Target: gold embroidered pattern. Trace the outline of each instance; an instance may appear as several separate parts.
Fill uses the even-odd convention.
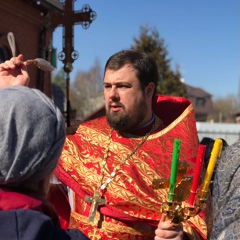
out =
[[[148,137],[144,144],[119,171],[115,178],[108,187],[105,197],[110,202],[111,206],[130,216],[145,220],[149,219],[158,221],[161,216],[161,202],[165,201],[167,194],[166,190],[162,189],[155,191],[152,190],[152,180],[158,178],[169,178],[171,162],[172,143],[177,134],[181,135],[182,145],[180,156],[180,160],[185,160],[186,155],[190,159],[194,159],[197,153],[198,140],[197,138],[194,113],[190,105],[179,118],[163,130]],[[88,125],[88,123],[80,125],[75,135],[68,136],[66,142],[65,149],[62,154],[60,164],[71,177],[78,186],[73,190],[77,192],[79,187],[89,194],[93,194],[93,187],[98,184],[101,163],[104,156],[104,151],[110,130],[105,120],[97,120]],[[109,157],[108,168],[106,172],[109,176],[113,170],[122,160],[122,156],[127,156],[139,142],[139,139],[131,138],[126,140],[117,134],[113,134],[111,145],[109,149]],[[83,222],[87,221],[87,217],[88,213],[86,209],[87,204],[82,199],[76,206],[76,212],[81,214],[75,226],[81,225],[81,217]],[[205,234],[204,223],[198,215],[195,220],[195,218],[190,221],[201,230],[203,235]],[[190,169],[194,168],[194,163],[189,161]],[[74,199],[78,201],[79,196]],[[93,225],[97,226],[94,220]],[[85,216],[85,221],[82,217]],[[188,229],[192,228],[189,225]],[[98,212],[96,217],[98,219]]]

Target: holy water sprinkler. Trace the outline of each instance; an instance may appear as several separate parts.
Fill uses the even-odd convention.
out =
[[[50,72],[54,70],[55,68],[50,64],[51,63],[41,58],[38,58],[34,59],[25,61],[27,62],[27,65],[32,65],[37,67],[44,71],[48,71]]]

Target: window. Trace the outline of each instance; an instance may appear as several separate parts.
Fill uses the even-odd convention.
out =
[[[7,60],[11,58],[10,52],[9,51],[7,47],[5,46],[0,46],[0,63],[5,62]]]
[[[205,99],[201,97],[198,97],[196,100],[196,106],[199,107],[203,107],[205,104]]]

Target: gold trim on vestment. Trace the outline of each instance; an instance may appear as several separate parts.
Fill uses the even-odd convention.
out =
[[[154,139],[159,137],[165,134],[171,130],[177,125],[182,122],[191,111],[193,111],[193,106],[191,105],[189,105],[178,118],[177,118],[167,126],[167,127],[160,131],[151,135],[150,137],[149,135],[149,139]]]
[[[152,180],[161,178],[168,177],[162,170],[162,163],[165,164],[166,168],[170,173],[171,154],[165,154],[171,152],[171,144],[164,145],[167,139],[170,143],[176,135],[175,131],[179,131],[180,137],[182,132],[185,151],[183,150],[184,154],[190,158],[196,157],[196,147],[198,143],[194,119],[192,105],[189,105],[178,118],[160,132],[151,134],[144,144],[124,165],[125,169],[121,169],[108,187],[105,197],[107,201],[110,198],[110,205],[126,214],[130,217],[135,217],[139,219],[148,220],[159,219],[161,215],[161,202],[166,202],[167,190],[163,189],[155,190],[151,193]],[[61,166],[65,169],[84,191],[91,195],[94,191],[94,187],[97,185],[99,178],[99,171],[106,148],[107,140],[111,131],[105,120],[97,120],[94,122],[81,125],[74,136],[69,136],[66,141],[66,152],[64,149],[61,159]],[[112,170],[125,157],[130,153],[135,146],[141,142],[142,137],[138,138],[130,138],[126,139],[115,133],[109,149],[110,153],[110,160],[106,172],[108,177]],[[114,224],[107,222],[103,222],[105,228],[115,229],[113,233],[116,233],[116,227],[123,229],[126,233],[126,226],[122,227],[121,222]],[[133,178],[127,174],[127,167],[131,167],[137,168],[138,178]],[[78,215],[78,221],[82,220],[85,225],[87,221],[87,226],[92,226],[87,217],[73,212],[73,217]],[[199,219],[190,219],[197,226],[203,226],[203,221]],[[87,204],[83,202],[82,207],[78,212],[85,212]],[[124,202],[131,204],[131,209],[124,208]],[[130,191],[126,185],[131,185],[136,191]],[[191,227],[188,223],[185,228],[190,231]],[[117,202],[115,196],[122,200]],[[128,227],[132,231],[136,232],[132,227]],[[163,144],[165,148],[163,153],[162,150]],[[118,143],[124,140],[126,143]],[[86,164],[92,164],[91,168]],[[77,149],[75,143],[79,144]],[[157,165],[160,158],[162,160]],[[204,232],[204,227],[200,230]],[[156,168],[149,166],[158,166]],[[157,172],[157,168],[161,170]],[[188,148],[191,148],[189,153]],[[147,160],[150,160],[148,165]]]

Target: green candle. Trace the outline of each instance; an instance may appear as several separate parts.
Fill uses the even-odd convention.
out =
[[[175,139],[174,141],[174,145],[172,155],[172,164],[171,168],[170,183],[168,196],[167,200],[168,202],[172,202],[173,201],[174,193],[176,182],[178,168],[178,164],[180,148],[181,141],[179,139]]]

